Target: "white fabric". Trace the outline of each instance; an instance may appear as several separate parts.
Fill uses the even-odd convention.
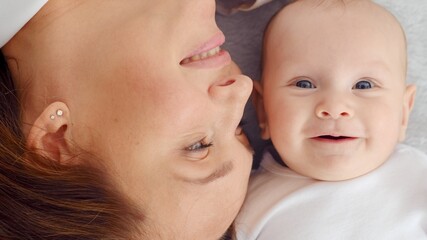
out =
[[[274,161],[270,154],[266,154],[261,164],[262,168],[253,174],[250,184],[248,196],[239,216],[236,221],[236,226],[239,240],[362,240],[416,240],[427,239],[427,155],[411,147],[404,145],[398,145],[391,158],[379,168],[368,174],[352,180],[337,182],[331,182],[317,181],[300,175]]]
[[[0,0],[0,48],[4,46],[29,20],[36,14],[47,1],[48,0]]]

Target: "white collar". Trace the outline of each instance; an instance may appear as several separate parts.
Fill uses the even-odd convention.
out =
[[[34,15],[46,4],[48,0],[0,0],[0,48],[4,46]]]

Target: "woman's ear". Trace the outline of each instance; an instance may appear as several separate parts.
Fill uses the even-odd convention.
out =
[[[402,123],[400,132],[399,141],[403,141],[406,137],[406,132],[409,120],[409,116],[414,106],[415,97],[416,93],[416,86],[414,85],[408,85],[405,90],[404,97],[403,107],[402,116]]]
[[[265,140],[269,140],[270,136],[267,119],[264,106],[263,95],[263,88],[260,82],[258,81],[253,81],[254,90],[252,94],[253,104],[254,104],[258,120],[260,129],[261,129],[261,138]]]
[[[27,139],[27,147],[39,154],[53,160],[66,164],[71,159],[70,148],[66,138],[66,136],[69,131],[68,127],[70,122],[70,113],[66,104],[62,102],[54,102],[47,106],[35,121],[30,130]]]

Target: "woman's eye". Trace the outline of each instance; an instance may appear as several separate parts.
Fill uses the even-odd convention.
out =
[[[191,152],[195,151],[199,151],[204,150],[212,146],[214,144],[210,143],[206,143],[203,141],[199,141],[186,148],[187,151],[191,151]]]
[[[307,89],[312,88],[316,88],[310,81],[306,80],[299,80],[301,81],[297,81],[295,85],[296,87],[301,88],[305,88]]]
[[[370,89],[374,86],[371,85],[373,85],[370,81],[364,80],[358,82],[354,85],[353,89]]]
[[[207,144],[205,140],[201,140],[185,148],[187,158],[193,161],[197,161],[205,159],[209,154],[209,148],[213,146],[212,142],[208,143]]]

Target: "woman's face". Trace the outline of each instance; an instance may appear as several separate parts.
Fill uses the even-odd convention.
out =
[[[252,159],[245,136],[239,133],[238,128],[245,104],[252,88],[250,79],[241,75],[233,67],[228,53],[216,49],[224,39],[214,20],[215,2],[211,0],[138,0],[116,1],[93,0],[89,1],[61,1],[51,0],[33,22],[32,42],[43,46],[32,50],[38,61],[32,61],[35,78],[42,79],[39,85],[33,87],[44,96],[65,102],[70,109],[72,141],[84,149],[100,157],[115,181],[130,198],[142,208],[148,231],[156,232],[156,237],[163,239],[219,239],[233,221],[244,199]]]

